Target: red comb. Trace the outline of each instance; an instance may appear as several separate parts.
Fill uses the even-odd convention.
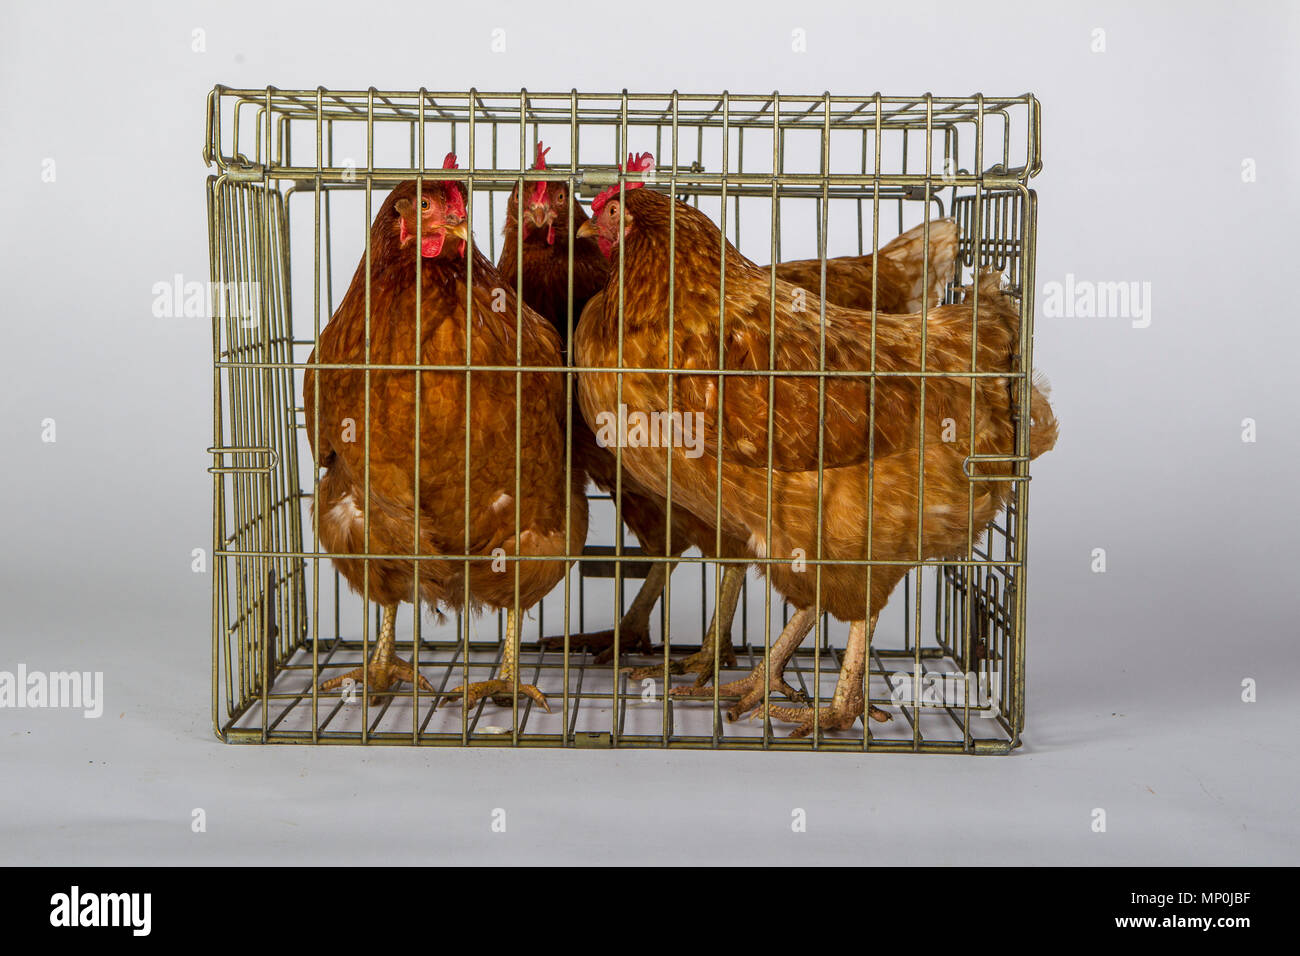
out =
[[[544,148],[542,142],[537,142],[535,161],[531,169],[546,170],[546,155],[549,151],[549,147]],[[531,201],[535,204],[545,203],[547,184],[544,180],[535,184]]]
[[[466,215],[464,203],[463,184],[452,181],[443,181],[443,185],[448,188],[448,208],[463,219]],[[444,158],[442,165],[442,169],[459,169],[455,152],[449,152]]]
[[[628,161],[626,165],[626,171],[633,172],[647,172],[653,169],[655,165],[653,155],[649,152],[638,154],[629,154]]]
[[[619,168],[626,172],[648,172],[654,169],[654,161],[652,153],[646,152],[639,154],[629,154],[626,164]],[[591,208],[593,214],[597,214],[609,199],[619,194],[619,187],[615,185],[607,188],[598,194],[593,201]],[[624,186],[625,192],[644,186],[644,182],[626,182]]]

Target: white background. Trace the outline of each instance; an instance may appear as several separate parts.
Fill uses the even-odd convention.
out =
[[[317,3],[5,4],[0,15],[0,384],[0,504],[0,669],[104,670],[107,708],[98,721],[65,711],[0,710],[0,858],[7,862],[398,862],[1049,863],[1300,862],[1295,815],[1300,697],[1296,647],[1296,357],[1300,350],[1295,300],[1298,9],[1294,4],[748,3],[725,16],[697,3],[618,4],[574,16],[553,4]],[[1006,758],[225,747],[209,731],[209,577],[190,573],[190,549],[210,546],[211,328],[205,319],[155,319],[149,310],[155,281],[207,276],[202,150],[205,95],[217,81],[234,86],[531,89],[1038,94],[1044,107],[1038,286],[1065,278],[1152,283],[1151,327],[1110,319],[1037,318],[1035,363],[1050,375],[1063,432],[1057,449],[1034,464],[1027,733],[1025,748]],[[508,810],[508,833],[489,831],[494,807]],[[794,807],[808,811],[808,833],[790,833]],[[1242,679],[1258,680],[1258,703],[1240,701]],[[791,52],[792,29],[807,30],[808,53]],[[57,420],[57,443],[41,442],[42,419]],[[1257,420],[1258,442],[1242,443],[1242,419]],[[493,28],[506,29],[507,52],[490,52]],[[1108,832],[1091,831],[1093,808],[1107,810]],[[190,832],[195,807],[207,811],[207,833]],[[1108,572],[1089,569],[1096,547],[1107,549]],[[206,53],[191,51],[193,29],[206,29]],[[1243,159],[1254,158],[1259,180],[1242,182]],[[57,181],[41,182],[44,159],[56,160]],[[1106,52],[1089,50],[1097,27],[1106,30]]]

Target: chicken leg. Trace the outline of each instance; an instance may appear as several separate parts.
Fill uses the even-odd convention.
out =
[[[769,659],[761,663],[745,678],[718,686],[717,691],[719,697],[741,697],[727,712],[729,721],[735,721],[749,711],[763,703],[765,688],[771,693],[781,693],[793,700],[807,699],[802,693],[789,685],[783,677],[785,667],[815,623],[816,617],[814,610],[810,608],[797,611],[791,618],[772,647]],[[713,697],[713,688],[697,685],[675,687],[669,692],[676,697]]]
[[[848,729],[864,712],[863,681],[866,659],[866,649],[878,617],[878,612],[868,620],[860,620],[851,625],[841,670],[831,703],[817,712],[816,721],[820,730]],[[796,738],[810,735],[814,728],[814,712],[812,708],[775,706],[769,704],[756,712],[754,717],[767,716],[799,724],[789,736]],[[866,709],[872,719],[881,722],[892,720],[892,715],[874,706],[867,704]]]
[[[627,611],[623,615],[619,624],[619,637],[620,653],[650,652],[651,648],[650,631],[651,615],[663,591],[667,578],[675,564],[657,561],[652,565]],[[606,663],[613,659],[614,629],[570,635],[569,644],[571,650],[586,649],[597,653],[596,663]],[[564,639],[561,635],[542,639],[539,643],[546,650],[564,649]]]
[[[395,622],[397,605],[384,605],[380,638],[366,667],[357,668],[341,676],[320,683],[320,691],[329,691],[340,687],[350,680],[359,685],[368,684],[368,689],[371,693],[370,706],[378,706],[380,699],[376,692],[383,692],[403,681],[414,683],[418,677],[421,689],[432,693],[434,689],[427,679],[417,674],[410,663],[395,656]]]
[[[745,567],[728,563],[723,574],[712,620],[700,650],[684,658],[668,661],[668,673],[675,675],[694,673],[698,675],[694,687],[704,687],[714,676],[715,650],[719,666],[736,666],[736,657],[731,638],[731,630],[737,605],[744,583]],[[653,679],[663,675],[663,664],[632,668],[628,677],[633,680]]]
[[[459,686],[448,692],[448,699],[459,700],[464,694],[464,704],[467,709],[486,697],[503,697],[508,702],[513,700],[519,648],[519,614],[512,608],[507,613],[506,637],[499,678]],[[548,713],[552,712],[546,697],[535,685],[520,683],[518,687],[519,692],[537,702]]]

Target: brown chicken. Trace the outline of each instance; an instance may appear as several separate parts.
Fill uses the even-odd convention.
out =
[[[566,344],[571,323],[576,322],[590,297],[605,287],[610,265],[591,238],[572,239],[572,308],[570,312],[569,218],[572,214],[575,230],[588,220],[586,212],[576,201],[571,202],[566,185],[558,181],[524,185],[527,200],[520,215],[517,186],[507,204],[503,244],[497,267],[505,281],[523,296],[524,302],[550,321]],[[667,531],[662,505],[657,499],[642,495],[625,479],[621,497],[623,517],[647,554],[662,553]],[[574,466],[606,493],[615,494],[617,482],[615,457],[609,450],[601,448],[574,403],[572,443]],[[666,571],[662,563],[655,564],[621,623],[621,648],[625,650],[650,648],[650,615],[663,587]],[[613,645],[613,629],[570,636],[571,647],[585,647],[609,653]],[[544,169],[548,149],[538,142],[533,169]],[[674,529],[679,551],[688,547],[681,529]],[[521,245],[523,267],[521,284],[517,264]],[[558,647],[564,640],[554,637],[545,643]]]
[[[522,220],[523,299],[566,335],[569,325],[569,198],[564,183],[542,183],[525,187],[528,198],[522,218],[518,213],[518,187],[507,205],[504,244],[498,267],[507,281],[514,281]],[[937,303],[952,275],[957,248],[957,227],[950,219],[930,223],[928,276],[924,225],[913,228],[883,247],[877,259],[876,294],[881,311],[903,312],[919,310],[929,282],[928,302]],[[625,471],[620,496],[622,516],[646,554],[676,556],[694,544],[705,556],[744,557],[744,544],[723,536],[720,550],[713,523],[676,508],[670,541],[668,537],[667,509],[663,497],[645,492]],[[744,566],[728,564],[721,582],[715,614],[698,652],[670,663],[671,673],[699,673],[696,686],[702,686],[713,673],[716,658],[723,665],[734,665],[736,659],[730,638],[731,625],[743,582]],[[609,247],[602,252],[592,238],[580,236],[587,213],[575,201],[571,210],[576,233],[573,244],[573,322],[579,317],[588,300],[604,286],[610,272]],[[673,565],[656,561],[620,623],[621,648],[641,651],[650,647],[650,619]],[[826,284],[828,300],[869,309],[872,303],[872,255],[827,259]],[[579,416],[574,422],[574,457],[600,489],[614,495],[618,478],[615,452],[598,444],[591,430]],[[821,260],[811,259],[779,264],[777,275],[814,293],[821,288]],[[571,645],[611,651],[614,630],[571,636]],[[662,667],[633,669],[632,679],[659,676]],[[533,169],[544,169],[547,149],[538,143]]]
[[[520,615],[564,578],[564,554],[580,549],[585,538],[587,515],[584,475],[576,470],[566,489],[564,442],[565,389],[564,372],[505,372],[471,371],[467,407],[466,372],[414,371],[348,368],[309,370],[303,386],[307,433],[322,469],[314,505],[321,543],[331,552],[372,555],[334,559],[350,586],[384,607],[380,639],[367,666],[321,683],[327,691],[350,679],[366,683],[372,695],[418,677],[409,663],[394,657],[394,627],[397,604],[419,599],[435,609],[507,609],[507,637],[498,678],[454,689],[469,705],[486,696],[514,698]],[[386,197],[371,228],[369,272],[363,259],[337,312],[322,332],[312,360],[328,365],[391,364],[461,365],[469,355],[475,365],[563,367],[561,343],[550,323],[525,306],[518,330],[513,293],[507,292],[504,312],[492,309],[506,283],[474,244],[467,231],[464,187],[454,182],[426,180],[420,193],[412,180],[399,185]],[[411,561],[398,555],[476,555],[481,561],[456,559]],[[517,689],[550,710],[545,697],[535,686],[520,684]],[[473,257],[472,286],[466,286],[466,255]],[[472,312],[472,332],[467,335],[466,300]],[[522,451],[516,475],[516,426]],[[572,499],[566,528],[566,494]],[[451,154],[443,168],[455,168]]]
[[[874,286],[879,312],[919,312],[923,302],[938,304],[954,271],[958,234],[954,220],[937,220],[930,223],[928,245],[924,223],[910,229],[879,249],[873,286],[873,255],[831,258],[826,261],[826,301],[870,311]],[[714,616],[698,652],[668,664],[672,674],[697,673],[693,688],[676,688],[678,694],[703,693],[717,666],[734,666],[737,657],[729,634],[746,572],[744,564],[729,563],[724,566]],[[703,522],[688,512],[674,510],[674,529],[706,556],[736,559],[746,556],[746,544],[725,534],[718,538],[712,521]],[[813,295],[822,287],[820,259],[806,259],[777,264],[777,277]],[[656,665],[632,669],[629,675],[634,681],[662,675],[662,666]],[[667,514],[664,500],[641,489],[641,496],[652,498],[658,515]],[[651,530],[652,540],[662,540],[660,526]],[[651,609],[661,583],[648,603]],[[684,547],[671,553],[679,555]]]
[[[519,186],[508,199],[502,249],[497,264],[498,271],[513,290],[519,291],[518,251],[522,240],[523,281],[521,294],[526,304],[551,322],[566,344],[570,325],[569,298],[569,199],[566,184],[559,182],[525,184],[527,199],[523,215],[519,216]],[[590,297],[604,287],[608,274],[608,264],[592,239],[582,238],[573,242],[573,295],[572,322],[576,322]],[[538,142],[533,170],[545,170],[548,149]],[[589,218],[582,206],[573,201],[572,213],[575,229]]]
[[[963,554],[1001,509],[1014,485],[1004,480],[971,481],[963,469],[969,455],[1012,456],[1018,414],[1008,377],[970,377],[975,324],[976,371],[1013,373],[1020,323],[1014,300],[998,290],[995,276],[981,281],[976,324],[971,303],[935,307],[924,315],[875,315],[825,303],[810,295],[798,309],[794,285],[776,279],[775,342],[769,338],[770,273],[725,243],[725,304],[719,321],[719,230],[705,215],[664,195],[628,182],[621,202],[615,189],[593,204],[595,217],[586,228],[606,248],[620,250],[624,271],[623,364],[631,368],[680,368],[714,374],[679,375],[671,408],[664,373],[630,372],[623,375],[622,403],[650,415],[697,414],[705,430],[705,454],[691,458],[683,447],[624,446],[623,467],[639,486],[663,496],[671,456],[673,505],[720,526],[755,559],[780,558],[769,565],[772,583],[798,610],[772,648],[770,658],[746,678],[718,689],[739,699],[731,719],[764,703],[762,714],[797,723],[794,735],[848,727],[865,712],[865,656],[878,614],[911,563]],[[852,625],[831,706],[820,709],[766,706],[772,693],[792,694],[781,673],[815,621],[818,606]],[[603,368],[618,366],[619,314],[612,283],[590,301],[577,327],[574,346],[578,365]],[[603,420],[620,405],[615,372],[582,372],[578,397],[589,424]],[[1033,388],[1031,457],[1051,448],[1057,425],[1043,391]],[[672,356],[668,355],[668,222],[675,206],[677,297]],[[1006,476],[1014,466],[998,459],[972,462],[975,476]],[[870,560],[889,564],[816,565],[816,559]],[[827,378],[805,374],[823,369],[846,374]],[[718,378],[720,351],[724,369],[742,374]],[[645,155],[627,167],[648,169]],[[768,445],[769,411],[774,440]],[[889,719],[872,707],[872,718]]]

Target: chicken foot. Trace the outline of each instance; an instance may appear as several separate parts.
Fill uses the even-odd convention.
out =
[[[668,576],[675,565],[667,562],[653,562],[651,567],[630,606],[619,622],[619,653],[649,652],[651,648],[650,629],[651,615],[663,591]],[[596,663],[607,663],[613,659],[614,629],[569,635],[570,650],[586,649],[597,653]],[[539,645],[550,650],[563,649],[565,639],[561,636],[543,638]]]
[[[486,697],[493,697],[498,706],[510,706],[514,699],[519,645],[519,614],[512,608],[507,613],[506,638],[499,675],[496,679],[461,685],[448,692],[447,699],[461,700],[463,695],[466,710]],[[552,712],[547,698],[535,685],[519,683],[518,691],[538,703],[548,713]]]
[[[733,722],[754,708],[762,705],[766,688],[768,695],[780,693],[793,700],[805,700],[806,696],[785,682],[783,675],[788,662],[814,625],[817,616],[812,609],[802,609],[793,615],[771,648],[770,656],[753,669],[747,677],[717,687],[718,697],[739,696],[739,700],[728,709],[727,718]],[[713,688],[697,685],[675,687],[669,692],[676,697],[713,697]]]
[[[668,662],[668,673],[674,675],[693,673],[698,674],[694,687],[703,687],[714,677],[715,652],[719,666],[735,666],[737,661],[731,638],[731,630],[737,605],[744,583],[745,567],[728,563],[724,571],[713,616],[700,650],[686,657]],[[629,679],[634,680],[654,679],[663,675],[663,664],[635,668],[629,671]]]
[[[383,692],[403,681],[414,683],[418,679],[421,689],[432,693],[434,689],[427,679],[417,673],[410,663],[395,656],[395,624],[397,604],[384,606],[380,637],[367,665],[321,683],[320,691],[329,691],[341,687],[349,680],[358,685],[367,685],[371,693],[370,706],[378,706],[380,699],[376,692]]]
[[[872,719],[881,722],[892,720],[891,715],[871,704],[864,708],[863,681],[869,637],[874,631],[878,614],[867,620],[854,622],[851,626],[840,674],[837,681],[831,704],[816,711],[806,706],[797,708],[769,705],[755,712],[755,718],[765,716],[798,724],[789,736],[795,739],[813,734],[815,719],[819,730],[835,730],[848,729],[866,710]]]

